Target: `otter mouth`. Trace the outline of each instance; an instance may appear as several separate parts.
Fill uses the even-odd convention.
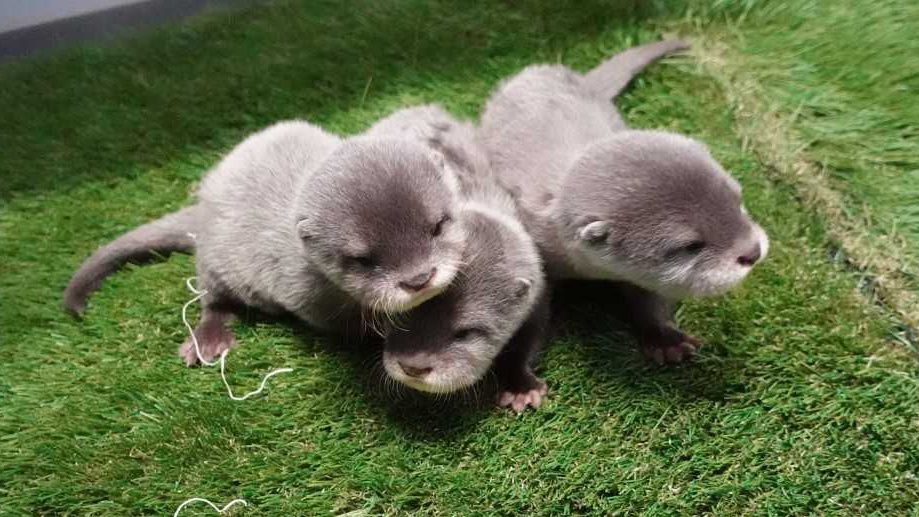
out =
[[[395,355],[384,354],[383,363],[385,371],[389,377],[401,384],[417,391],[431,394],[440,395],[453,393],[469,387],[477,382],[479,378],[464,378],[456,373],[453,368],[439,364],[435,367],[429,368],[427,372],[421,373],[414,371],[408,374]]]
[[[741,266],[735,265],[710,271],[696,279],[688,290],[691,296],[699,298],[710,298],[724,295],[736,288],[746,279],[753,268],[749,266]]]
[[[444,291],[449,286],[448,285],[433,285],[415,293],[412,293],[408,298],[397,305],[396,309],[401,312],[407,311],[416,307],[436,296]]]
[[[452,393],[459,389],[459,387],[455,387],[437,384],[431,384],[420,381],[416,381],[409,378],[395,380],[406,386],[420,392],[440,395]]]
[[[399,314],[407,312],[417,307],[440,294],[449,286],[448,285],[434,286],[428,287],[420,291],[408,294],[403,290],[396,290],[391,296],[387,297],[387,302],[377,305],[377,311],[388,314]]]
[[[722,296],[733,290],[736,287],[742,282],[743,278],[741,278],[731,283],[726,285],[707,286],[701,287],[695,287],[689,290],[689,296],[697,298],[712,298]]]
[[[393,379],[406,386],[417,391],[437,395],[442,395],[454,393],[474,384],[465,382],[461,383],[431,383],[414,379],[406,376],[396,377],[390,374]]]
[[[457,267],[452,265],[436,267],[436,272],[427,286],[420,290],[414,292],[397,288],[391,297],[389,297],[389,303],[382,306],[386,312],[395,313],[406,312],[417,307],[427,301],[437,296],[447,289],[452,282],[456,274]]]

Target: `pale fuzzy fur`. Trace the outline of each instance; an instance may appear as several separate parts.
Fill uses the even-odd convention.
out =
[[[455,173],[463,198],[458,216],[467,231],[467,243],[457,280],[441,295],[410,312],[391,330],[384,348],[383,364],[388,374],[396,380],[417,390],[435,393],[448,393],[471,386],[487,372],[498,355],[530,316],[534,307],[543,294],[544,284],[541,261],[536,246],[517,218],[513,199],[495,183],[487,158],[472,124],[458,120],[435,104],[400,110],[377,123],[366,134],[376,136],[398,136],[422,143],[441,153],[447,168]],[[399,363],[431,369],[424,377],[406,375]],[[456,331],[470,328],[480,329],[461,339],[454,338]],[[529,360],[531,353],[526,353],[524,363]],[[519,364],[519,368],[529,368],[528,364]]]
[[[554,277],[620,280],[631,282],[671,299],[719,294],[742,280],[751,268],[738,264],[738,257],[749,255],[758,246],[763,257],[769,248],[765,232],[743,211],[737,182],[726,173],[702,144],[681,135],[657,131],[629,130],[610,101],[638,71],[662,56],[686,46],[680,42],[660,42],[630,49],[612,58],[584,76],[560,65],[532,65],[501,84],[489,100],[482,118],[482,139],[500,182],[515,195],[523,221],[539,245],[550,272]],[[673,252],[693,240],[703,241],[706,247],[697,254]]]
[[[458,196],[448,188],[445,173],[425,147],[400,140],[360,138],[343,139],[303,120],[278,123],[252,135],[231,151],[201,182],[195,220],[164,217],[157,229],[157,236],[193,235],[199,287],[208,291],[204,304],[229,300],[270,312],[289,312],[320,329],[338,330],[358,320],[364,307],[390,314],[405,311],[443,290],[453,280],[465,239],[462,229],[454,224],[434,239],[430,230],[443,214],[457,211]],[[383,261],[371,271],[356,271],[345,265],[342,254],[372,252]],[[438,271],[428,286],[411,294],[398,286],[400,281],[436,267]],[[141,250],[146,243],[122,238],[109,245]],[[104,263],[112,254],[96,254],[86,263]],[[71,285],[86,284],[78,273]]]

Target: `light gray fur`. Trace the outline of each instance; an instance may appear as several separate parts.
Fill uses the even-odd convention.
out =
[[[193,234],[200,228],[204,215],[199,205],[193,205],[170,214],[128,232],[112,242],[102,247],[83,263],[66,288],[64,295],[64,305],[67,310],[78,317],[84,313],[89,296],[100,287],[104,279],[115,272],[127,263],[142,263],[160,256],[166,256],[175,251],[186,253],[193,253],[195,244]]]
[[[538,251],[532,239],[517,219],[514,201],[495,181],[483,148],[473,125],[455,118],[436,104],[402,109],[380,121],[368,131],[368,135],[401,137],[428,145],[443,154],[446,166],[455,172],[461,186],[462,201],[457,215],[467,234],[466,245],[457,279],[445,292],[408,313],[391,328],[384,347],[384,367],[391,377],[418,390],[444,394],[467,387],[479,380],[524,325],[542,325],[527,319],[547,317],[533,312],[544,295],[544,277]],[[528,374],[531,355],[528,349],[514,366]],[[514,346],[532,346],[534,342]]]
[[[437,153],[445,163],[455,174],[462,193],[468,197],[472,189],[480,189],[479,194],[495,185],[493,174],[484,148],[479,140],[477,130],[471,122],[458,119],[454,117],[437,104],[428,104],[398,110],[377,122],[364,134],[367,136],[404,138],[428,147]]]
[[[222,306],[228,303],[248,305],[269,312],[288,312],[321,329],[337,331],[358,320],[364,307],[390,314],[405,311],[442,291],[453,280],[466,240],[461,225],[445,224],[437,236],[432,235],[441,218],[458,210],[458,193],[451,188],[455,181],[426,147],[405,140],[359,137],[345,140],[305,121],[282,122],[251,135],[231,151],[201,182],[197,204],[131,232],[108,246],[116,248],[125,244],[137,250],[166,234],[176,240],[172,249],[195,250],[199,287],[209,292],[202,300],[206,310],[221,313],[211,321],[226,322]],[[103,268],[107,275],[117,267],[105,247],[88,261],[107,265]],[[409,291],[400,283],[421,273],[433,272],[425,286]],[[101,281],[102,275],[76,275],[76,293]],[[366,257],[373,263],[356,264],[354,257]],[[220,352],[204,346],[210,356]],[[179,236],[194,233],[194,241]],[[183,354],[193,364],[186,345]],[[183,216],[194,212],[194,221]]]
[[[649,65],[666,55],[690,48],[687,43],[677,40],[665,40],[630,48],[621,52],[597,66],[585,74],[583,84],[592,93],[594,97],[607,101],[616,97],[625,89],[634,77]]]
[[[482,137],[499,181],[516,196],[524,223],[539,245],[551,275],[557,278],[607,279],[631,282],[671,300],[720,293],[739,282],[752,267],[738,262],[758,247],[764,257],[769,245],[764,232],[743,210],[739,184],[725,172],[702,143],[674,133],[628,129],[610,100],[644,67],[668,53],[687,47],[683,43],[665,41],[633,48],[615,56],[584,75],[560,65],[532,65],[501,84],[488,102],[481,123]],[[704,244],[696,253],[696,240]]]
[[[430,232],[444,214],[456,210],[457,197],[444,180],[448,173],[434,161],[426,148],[403,140],[360,137],[343,140],[305,122],[285,122],[251,136],[226,157],[202,184],[198,197],[211,215],[212,231],[203,232],[198,239],[198,270],[206,285],[218,286],[250,306],[276,305],[320,328],[328,328],[329,308],[354,302],[388,313],[403,312],[443,289],[453,278],[464,241],[462,229],[449,224],[441,236],[434,238]],[[399,288],[398,282],[437,267],[432,287],[418,296]],[[371,256],[374,264],[365,266],[351,262],[351,257]]]

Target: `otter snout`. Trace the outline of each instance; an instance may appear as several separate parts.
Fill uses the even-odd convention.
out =
[[[437,272],[437,268],[433,268],[429,271],[420,273],[408,279],[399,282],[399,286],[408,291],[413,292],[417,292],[422,290],[429,285],[430,281],[433,279]]]
[[[391,378],[409,387],[419,391],[431,393],[446,393],[452,391],[451,382],[443,382],[447,379],[441,379],[445,366],[436,354],[422,352],[406,353],[393,353],[389,351],[384,351],[383,361],[384,369]]]
[[[738,263],[743,266],[753,266],[761,257],[761,247],[759,241],[753,245],[753,249],[749,251],[742,255],[737,258]]]
[[[403,360],[396,360],[403,373],[410,377],[419,379],[424,377],[433,371],[433,367],[425,365],[412,364],[408,364]]]
[[[746,235],[731,246],[707,256],[699,257],[691,267],[678,266],[670,270],[678,273],[684,270],[687,274],[685,278],[687,288],[684,295],[695,296],[711,296],[723,294],[741,282],[752,270],[755,265],[763,261],[769,251],[769,240],[764,230],[758,225],[751,221]],[[684,296],[674,296],[678,299]]]
[[[765,258],[769,249],[769,240],[767,235],[761,226],[751,221],[752,229],[752,237],[753,243],[748,245],[747,251],[740,255],[737,259],[738,264],[747,267],[751,267]]]
[[[385,350],[383,356],[383,365],[386,372],[392,379],[417,391],[436,394],[443,394],[455,392],[473,384],[483,375],[490,361],[486,361],[481,364],[472,364],[476,362],[464,352],[459,353],[454,349],[433,352],[423,351],[411,351],[397,352]]]

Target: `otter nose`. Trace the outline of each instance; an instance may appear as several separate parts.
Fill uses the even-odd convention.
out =
[[[752,266],[760,259],[761,255],[761,248],[759,243],[756,243],[751,251],[737,258],[738,263],[744,266]]]
[[[436,273],[436,267],[427,272],[419,274],[409,279],[401,281],[399,285],[403,288],[410,291],[419,291],[425,288]]]
[[[434,369],[430,367],[424,367],[410,366],[400,361],[398,363],[403,372],[410,377],[419,378],[423,377],[431,372]]]

